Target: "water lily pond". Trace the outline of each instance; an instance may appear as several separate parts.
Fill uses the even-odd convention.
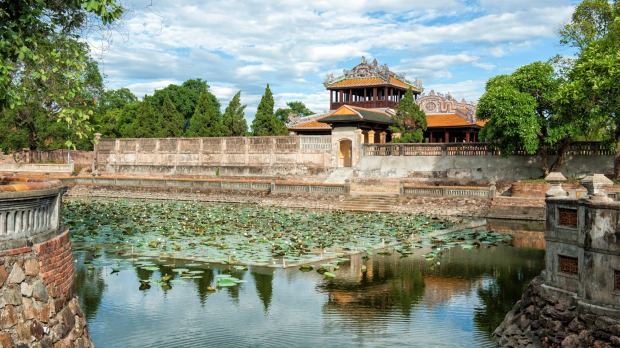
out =
[[[451,222],[424,216],[296,210],[250,206],[126,201],[71,201],[66,204],[65,223],[70,227],[76,260],[76,288],[84,309],[95,345],[101,347],[192,347],[219,346],[240,347],[389,346],[398,345],[428,347],[475,347],[494,346],[489,335],[520,297],[527,282],[543,268],[544,250],[516,248],[510,244],[510,236],[479,228],[462,229]]]

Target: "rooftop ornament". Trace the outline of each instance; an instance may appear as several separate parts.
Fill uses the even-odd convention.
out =
[[[604,191],[603,186],[609,186],[613,184],[613,182],[602,174],[596,174],[585,177],[580,183],[587,189],[591,201],[600,201],[598,202],[613,201],[607,195],[605,189]]]

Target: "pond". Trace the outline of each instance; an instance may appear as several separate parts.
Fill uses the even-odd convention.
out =
[[[467,243],[443,249],[423,242],[408,253],[391,247],[374,251],[352,252],[332,260],[312,263],[313,270],[301,272],[299,266],[275,267],[213,263],[176,259],[176,254],[157,250],[157,257],[145,241],[144,257],[127,251],[126,240],[107,243],[91,228],[86,228],[92,236],[88,238],[75,232],[76,285],[95,345],[101,347],[298,347],[339,346],[494,347],[490,335],[521,295],[530,280],[544,268],[544,250],[518,247],[507,243],[474,243],[475,247],[461,247]],[[233,286],[216,286],[221,279],[237,279]],[[73,231],[81,229],[74,216],[68,216]],[[316,272],[323,265],[333,277]],[[435,220],[436,228],[447,223]],[[110,227],[100,220],[104,232]],[[381,242],[385,243],[390,234],[386,232]],[[112,226],[124,228],[116,220]],[[186,246],[182,240],[175,240],[176,244]]]

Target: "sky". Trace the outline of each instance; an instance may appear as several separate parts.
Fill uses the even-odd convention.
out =
[[[289,0],[285,1],[275,0],[125,0],[124,5],[128,11],[114,29],[88,38],[94,58],[98,61],[108,89],[128,88],[140,98],[172,84],[180,84],[189,79],[199,78],[205,80],[224,109],[236,92],[241,91],[241,102],[247,104],[246,117],[251,123],[267,83],[274,95],[275,108],[286,107],[286,102],[301,101],[313,112],[323,112],[329,108],[329,93],[322,84],[327,74],[342,75],[343,69],[350,69],[360,63],[362,55],[370,62],[374,59],[410,80],[421,79],[425,92],[449,93],[457,100],[465,99],[475,103],[483,93],[486,81],[493,76],[512,73],[516,68],[537,61],[545,61],[557,54],[572,55],[571,48],[559,45],[558,29],[568,22],[578,0],[419,0],[413,1],[391,0]]]

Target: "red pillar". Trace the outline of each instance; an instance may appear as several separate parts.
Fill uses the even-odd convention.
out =
[[[470,133],[468,130],[466,133],[466,137],[465,141],[468,142],[470,142]]]
[[[448,130],[445,130],[444,139],[446,143],[450,142],[449,134]]]

